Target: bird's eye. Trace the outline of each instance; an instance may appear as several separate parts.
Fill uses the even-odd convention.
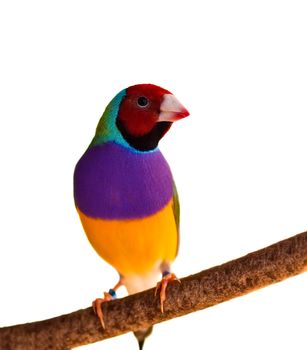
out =
[[[143,108],[147,106],[148,106],[149,102],[149,101],[146,97],[142,96],[138,98],[137,101],[138,106],[143,107]]]

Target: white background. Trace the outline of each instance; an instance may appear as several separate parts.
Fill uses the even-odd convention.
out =
[[[0,211],[1,215],[0,234],[0,326],[45,319],[89,306],[91,301],[117,281],[117,273],[98,257],[87,241],[74,208],[72,192],[72,178],[74,166],[92,138],[97,122],[109,100],[121,89],[136,83],[151,82],[170,89],[189,110],[192,116],[176,124],[161,143],[161,148],[172,168],[180,194],[182,213],[182,231],[180,253],[173,267],[178,276],[182,277],[248,253],[307,229],[307,103],[307,6],[305,1],[155,1],[150,4],[144,1],[12,1],[1,1],[0,10],[1,59],[0,68]],[[146,350],[171,347],[206,349],[306,349],[307,275],[301,275],[281,283],[209,309],[156,326],[154,332],[145,345]],[[137,342],[129,334],[89,346],[88,349],[137,349]]]

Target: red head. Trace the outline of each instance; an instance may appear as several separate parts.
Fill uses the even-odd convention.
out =
[[[132,86],[126,89],[126,94],[121,102],[116,123],[123,136],[130,145],[139,150],[149,150],[155,148],[162,137],[169,129],[173,122],[189,115],[189,113],[174,96],[169,91],[155,85],[149,84],[141,84]]]

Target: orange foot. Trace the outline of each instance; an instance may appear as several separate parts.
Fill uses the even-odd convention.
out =
[[[98,298],[93,301],[92,304],[93,309],[95,313],[98,317],[99,319],[103,329],[105,329],[105,325],[103,316],[102,307],[102,303],[109,301],[116,298],[115,290],[112,290],[112,289],[108,292],[110,293],[104,292],[104,298]]]
[[[166,289],[169,282],[175,280],[181,283],[181,281],[177,278],[175,274],[173,273],[165,272],[167,273],[163,273],[163,276],[161,281],[157,283],[156,289],[155,292],[155,296],[156,296],[159,289],[160,289],[160,299],[161,311],[163,314],[164,310],[164,302],[166,299]]]

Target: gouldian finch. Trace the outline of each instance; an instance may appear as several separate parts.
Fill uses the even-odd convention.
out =
[[[139,292],[157,285],[160,296],[161,312],[166,297],[165,293],[168,282],[177,278],[171,271],[171,264],[177,255],[179,239],[179,200],[170,167],[158,147],[158,143],[170,128],[174,122],[189,115],[189,113],[171,92],[160,87],[150,84],[139,84],[127,88],[118,93],[107,106],[98,124],[94,138],[76,166],[74,174],[74,194],[75,204],[85,232],[91,244],[98,254],[119,272],[119,282],[101,297],[93,301],[93,307],[103,327],[105,327],[101,304],[116,297],[116,291],[121,285],[125,286],[129,294]],[[142,349],[146,336],[151,333],[152,328],[134,332],[138,340],[140,349]]]

